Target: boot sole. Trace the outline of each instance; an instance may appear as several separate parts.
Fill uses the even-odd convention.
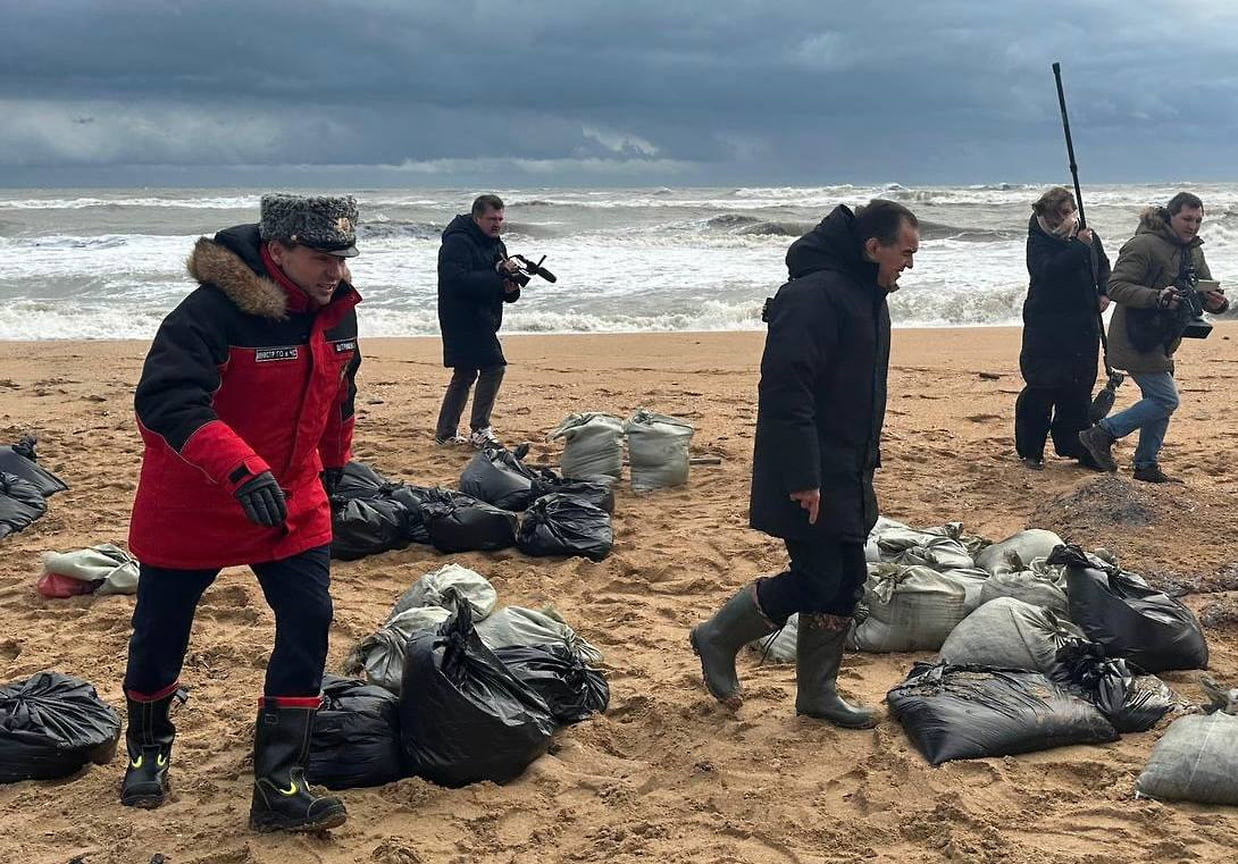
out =
[[[879,723],[878,718],[874,717],[859,723],[847,723],[827,716],[807,712],[797,711],[797,716],[804,717],[815,720],[828,723],[838,728],[849,730],[862,730],[875,728]]]
[[[342,810],[337,812],[327,814],[320,820],[313,822],[301,822],[289,821],[277,818],[270,821],[259,820],[251,815],[250,822],[250,829],[259,833],[286,832],[293,833],[325,831],[342,826],[347,818],[347,812]]]
[[[162,805],[166,801],[166,796],[150,795],[144,796],[136,796],[121,799],[122,806],[133,807],[141,809],[154,809]]]
[[[714,698],[720,703],[732,711],[738,710],[742,706],[743,698],[738,692],[726,695],[718,695],[709,685],[709,680],[704,667],[704,660],[701,658],[702,668],[702,679],[707,691]],[[697,644],[695,628],[689,633],[689,641],[693,652],[698,658],[702,656]]]

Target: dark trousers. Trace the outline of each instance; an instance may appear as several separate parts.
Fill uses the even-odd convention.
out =
[[[276,619],[275,645],[268,664],[264,692],[266,697],[317,696],[320,692],[333,610],[329,590],[329,546],[321,546],[283,560],[251,565]],[[141,565],[124,688],[135,699],[163,694],[178,681],[188,646],[195,610],[202,595],[220,570],[181,570]]]
[[[1055,452],[1060,456],[1079,459],[1087,456],[1078,440],[1078,433],[1089,427],[1088,416],[1092,395],[1092,384],[1085,381],[1050,387],[1026,386],[1017,398],[1015,409],[1015,435],[1016,451],[1021,458],[1043,459],[1046,440],[1051,432]]]
[[[851,616],[862,596],[867,573],[863,544],[835,542],[826,540],[800,541],[785,540],[790,559],[789,570],[776,576],[760,579],[757,583],[758,602],[766,616],[780,626],[791,613],[818,612],[845,617]]]
[[[505,373],[505,365],[480,368],[455,367],[444,396],[436,427],[436,436],[445,439],[457,434],[458,425],[474,381],[478,383],[474,395],[470,423],[471,430],[475,431],[489,427],[491,423],[491,413]]]

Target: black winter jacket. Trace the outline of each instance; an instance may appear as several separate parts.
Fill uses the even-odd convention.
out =
[[[885,410],[890,340],[890,322],[885,291],[876,284],[877,265],[863,259],[861,246],[853,231],[855,217],[846,206],[839,206],[809,233],[794,242],[786,255],[791,278],[767,305],[768,331],[762,360],[752,479],[750,526],[777,537],[798,540],[822,539],[863,544],[879,513],[872,483],[874,470],[880,465],[879,443]],[[788,497],[792,492],[820,488],[820,509],[816,525],[809,525],[807,512]]]
[[[1034,214],[1029,221],[1026,257],[1030,280],[1028,294],[1023,309],[1024,323],[1020,367],[1024,380],[1031,386],[1048,387],[1095,382],[1100,334],[1097,305],[1098,294],[1105,294],[1110,272],[1110,264],[1098,235],[1092,235],[1096,262],[1096,281],[1092,274],[1091,251],[1087,244],[1078,239],[1062,239],[1043,232]]]
[[[502,278],[495,268],[496,263],[507,255],[503,242],[484,233],[467,213],[455,217],[443,232],[438,258],[438,314],[443,342],[444,367],[481,368],[506,364],[497,333],[502,324],[503,303],[519,300],[520,292],[505,293]]]

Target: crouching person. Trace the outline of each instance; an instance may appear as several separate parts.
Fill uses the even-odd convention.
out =
[[[304,781],[313,719],[318,706],[332,612],[329,584],[330,511],[326,492],[348,461],[353,427],[354,378],[359,362],[355,308],[360,298],[350,283],[345,259],[355,254],[356,205],[352,198],[263,196],[260,223],[235,226],[198,241],[187,264],[198,285],[162,322],[145,361],[134,402],[145,452],[131,520],[129,545],[142,565],[125,678],[128,762],[121,793],[123,805],[153,808],[165,801],[175,727],[169,719],[198,601],[223,567],[249,564],[275,614],[276,634],[256,721],[251,827],[257,830],[318,830],[340,826],[347,815],[340,799],[317,795]]]
[[[798,613],[796,713],[850,728],[869,728],[877,722],[873,710],[851,705],[838,694],[837,681],[847,633],[867,576],[863,546],[878,514],[873,485],[885,408],[890,331],[886,294],[896,289],[899,273],[912,266],[919,242],[917,219],[905,206],[877,199],[854,214],[842,205],[791,246],[786,257],[790,279],[766,306],[768,329],[761,366],[751,494],[750,526],[784,540],[791,560],[787,572],[746,585],[707,621],[691,630],[691,644],[700,658],[706,686],[714,698],[735,709],[741,701],[734,659],[742,646],[781,627],[791,613]]]

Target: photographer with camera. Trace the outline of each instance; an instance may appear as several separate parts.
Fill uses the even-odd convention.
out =
[[[1025,259],[1031,280],[1023,310],[1024,325],[1019,367],[1026,384],[1015,404],[1015,440],[1017,453],[1029,470],[1042,470],[1046,439],[1051,432],[1056,453],[1094,469],[1099,467],[1079,442],[1079,433],[1089,426],[1088,411],[1097,375],[1097,359],[1100,342],[1100,316],[1109,302],[1105,293],[1111,267],[1100,239],[1089,228],[1080,228],[1074,195],[1067,189],[1056,185],[1045,192],[1034,204],[1029,224]]]
[[[443,342],[444,366],[453,369],[436,424],[436,444],[468,443],[479,449],[502,446],[491,426],[491,414],[507,365],[497,334],[502,322],[504,304],[518,301],[522,282],[519,261],[510,258],[500,237],[504,220],[504,204],[498,196],[488,194],[476,197],[469,214],[458,214],[444,230],[438,257],[438,315]],[[457,434],[458,423],[475,381],[476,385],[470,421],[470,435],[465,439]]]
[[[1183,337],[1203,338],[1212,328],[1197,315],[1204,310],[1214,313],[1226,312],[1229,304],[1218,284],[1212,282],[1198,233],[1203,217],[1203,203],[1196,195],[1180,191],[1164,206],[1143,211],[1135,236],[1122,247],[1111,275],[1107,293],[1117,305],[1109,327],[1109,349],[1112,366],[1128,371],[1142,392],[1140,401],[1079,434],[1080,441],[1097,463],[1110,472],[1118,470],[1111,451],[1114,442],[1138,429],[1141,435],[1134,456],[1134,478],[1152,483],[1181,482],[1163,473],[1157,460],[1170,419],[1179,402],[1173,375],[1173,356]]]

